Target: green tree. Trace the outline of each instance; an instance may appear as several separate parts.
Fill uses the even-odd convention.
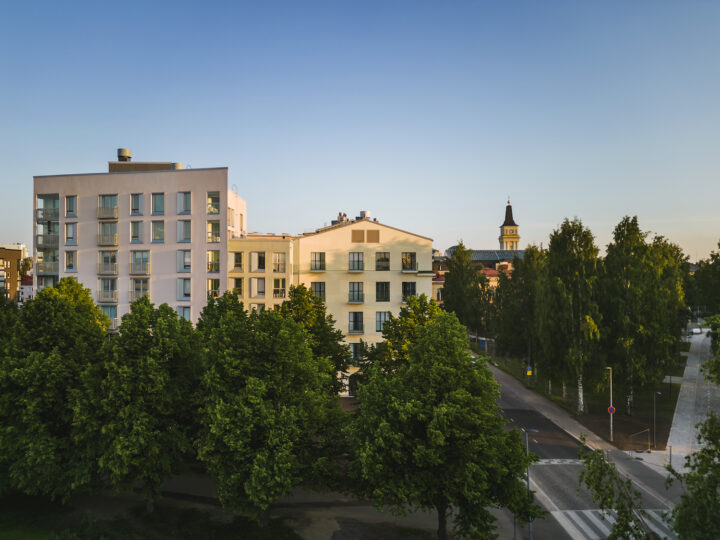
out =
[[[104,348],[106,319],[91,299],[89,290],[81,288],[74,279],[62,279],[57,287],[44,289],[33,299],[28,301],[18,313],[15,328],[7,354],[0,358],[0,468],[7,471],[9,485],[23,493],[48,495],[65,499],[73,493],[89,487],[96,477],[95,458],[87,447],[76,442],[86,428],[75,423],[74,402],[77,394],[83,391],[81,376],[87,367],[100,361]]]
[[[359,490],[379,507],[388,506],[398,513],[405,512],[407,506],[436,510],[438,514],[438,538],[445,539],[447,518],[452,507],[455,527],[460,534],[474,538],[485,538],[492,535],[494,519],[486,508],[493,506],[509,506],[522,520],[540,514],[523,482],[526,468],[533,459],[526,456],[524,447],[517,431],[507,431],[497,403],[498,388],[484,360],[474,361],[467,350],[466,330],[452,313],[439,313],[417,328],[415,338],[410,342],[407,361],[388,372],[378,365],[370,367],[367,382],[358,389],[359,409],[347,431],[353,454],[353,465]]]
[[[149,512],[160,493],[161,485],[178,467],[190,451],[196,430],[196,412],[199,407],[198,385],[202,374],[200,341],[190,322],[178,317],[175,311],[165,303],[155,308],[145,296],[132,303],[130,313],[123,316],[118,335],[113,341],[101,370],[92,365],[84,380],[93,391],[82,393],[76,408],[76,423],[87,427],[88,444],[99,445],[99,469],[115,490],[128,489],[137,481],[142,481]]]
[[[615,518],[609,539],[614,540],[630,538],[654,538],[645,521],[646,513],[642,508],[641,494],[633,487],[630,479],[622,477],[613,463],[609,462],[602,450],[585,450],[585,437],[581,436],[582,445],[579,450],[579,456],[583,463],[583,469],[579,478],[579,488],[583,483],[588,488],[593,499],[603,511],[615,511]]]
[[[543,319],[544,331],[552,340],[552,353],[561,359],[565,367],[562,371],[573,375],[577,384],[577,411],[580,415],[585,411],[584,390],[584,378],[586,367],[595,356],[600,335],[599,329],[600,315],[596,298],[598,271],[598,251],[592,234],[577,218],[571,221],[567,219],[551,234],[547,260],[548,276],[546,295],[544,300],[547,317]]]
[[[339,374],[347,371],[349,362],[349,347],[343,343],[344,338],[343,333],[334,326],[335,322],[331,315],[327,315],[325,303],[322,298],[316,297],[304,284],[290,287],[287,300],[280,306],[280,311],[285,317],[290,317],[306,331],[308,335],[307,341],[315,357],[328,359],[333,367],[335,375],[332,380],[330,391],[335,395],[344,388]]]
[[[546,254],[535,246],[530,246],[525,250],[523,259],[516,257],[513,262],[512,278],[505,272],[501,272],[495,297],[496,313],[496,343],[500,353],[520,358],[527,358],[528,364],[537,368],[543,359],[543,347],[541,341],[541,328],[539,322],[539,298],[541,283],[546,277]]]
[[[466,248],[462,241],[455,247],[447,261],[448,271],[445,275],[445,281],[443,289],[443,300],[445,309],[456,314],[461,323],[472,330],[479,331],[485,330],[481,309],[480,295],[481,278],[472,262],[472,250]],[[482,275],[485,282],[484,290],[488,290],[486,277]]]
[[[31,257],[25,257],[27,258],[23,258],[20,264],[20,272],[21,276],[26,276],[33,266],[33,258]]]
[[[328,417],[337,411],[337,400],[326,392],[334,373],[328,359],[315,357],[306,342],[307,335],[294,320],[276,311],[246,312],[236,309],[229,294],[224,298],[209,301],[209,309],[204,310],[199,324],[207,347],[207,367],[202,384],[203,400],[200,435],[197,443],[199,456],[218,483],[218,495],[223,505],[230,510],[248,512],[262,519],[269,505],[299,484],[327,475],[331,464],[327,452],[327,439],[338,436],[328,430]]]
[[[700,311],[703,315],[711,315],[720,313],[720,242],[718,242],[718,252],[713,251],[707,259],[700,260],[694,274],[693,279],[696,294],[694,307]]]

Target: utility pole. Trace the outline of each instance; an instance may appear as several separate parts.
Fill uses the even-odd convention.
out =
[[[613,399],[612,384],[613,380],[612,375],[612,367],[608,366],[605,368],[609,370],[609,379],[610,383],[609,385],[610,401],[610,405],[608,410],[609,414],[610,438],[610,442],[614,442],[613,433],[613,412],[614,414]]]

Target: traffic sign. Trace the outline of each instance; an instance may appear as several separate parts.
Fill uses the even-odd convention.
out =
[[[608,410],[609,414],[614,414],[616,409],[612,406],[611,406],[607,408],[609,409]]]

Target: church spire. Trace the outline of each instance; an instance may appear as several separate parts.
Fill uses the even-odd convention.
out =
[[[519,249],[519,244],[520,238],[518,230],[518,226],[515,222],[513,217],[512,208],[509,197],[508,198],[505,214],[505,218],[504,222],[500,227],[499,245],[501,250],[515,250]]]
[[[518,225],[514,222],[511,203],[510,204],[510,200],[508,197],[508,202],[506,207],[505,216],[505,220],[503,224],[502,223],[502,227],[509,226],[513,226],[517,227]]]

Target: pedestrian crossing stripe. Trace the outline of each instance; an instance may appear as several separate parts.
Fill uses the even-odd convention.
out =
[[[574,540],[600,540],[608,538],[615,521],[615,512],[604,512],[598,509],[586,509],[584,510],[560,510],[549,512]],[[643,515],[644,521],[648,528],[662,539],[677,540],[677,537],[664,520],[662,510],[645,510]]]
[[[542,459],[537,462],[533,465],[582,465],[582,461],[578,459]]]

